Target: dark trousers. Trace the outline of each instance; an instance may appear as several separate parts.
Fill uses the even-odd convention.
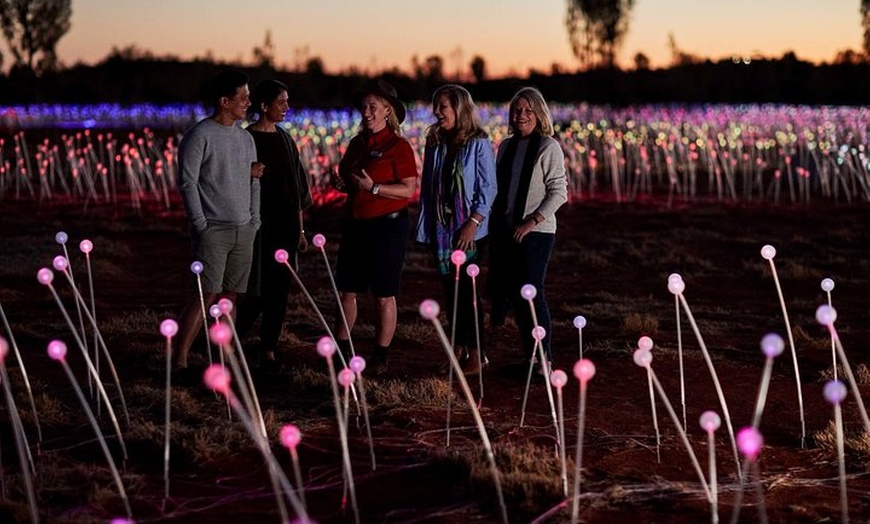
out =
[[[541,341],[547,360],[552,360],[551,339],[552,324],[550,312],[545,294],[545,282],[547,269],[554,245],[555,234],[533,232],[526,235],[521,243],[517,243],[509,236],[501,235],[497,242],[493,238],[490,276],[498,275],[489,281],[489,287],[493,296],[493,315],[494,323],[499,324],[504,321],[505,307],[509,305],[513,310],[521,337],[525,356],[528,360],[534,351],[535,341],[531,334],[535,326],[528,302],[520,293],[522,286],[529,284],[535,286],[537,293],[533,301],[538,324],[546,330],[546,337]]]
[[[474,320],[474,306],[473,301],[477,301],[477,310],[478,320],[477,331],[480,337],[481,351],[484,347],[484,330],[483,326],[484,314],[483,304],[480,298],[480,275],[476,276],[477,283],[476,296],[472,280],[467,273],[467,268],[471,263],[480,266],[480,261],[486,246],[486,239],[475,241],[476,253],[474,257],[468,257],[465,264],[459,268],[459,281],[455,333],[455,346],[460,346],[470,349],[477,349]],[[447,313],[448,322],[452,322],[453,314],[454,291],[456,284],[456,277],[455,266],[450,266],[454,273],[441,276],[445,299],[444,309]]]

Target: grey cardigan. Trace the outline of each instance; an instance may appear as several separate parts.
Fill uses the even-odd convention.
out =
[[[557,224],[555,214],[558,209],[567,201],[567,182],[565,170],[564,154],[558,142],[551,137],[542,137],[537,157],[533,168],[524,210],[524,218],[537,211],[545,220],[537,225],[532,231],[546,233],[555,233]],[[500,163],[505,152],[508,140],[506,139],[500,143],[497,155],[497,163]]]

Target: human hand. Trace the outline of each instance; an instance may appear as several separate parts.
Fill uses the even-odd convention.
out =
[[[469,220],[459,229],[455,237],[454,248],[466,251],[474,248],[474,237],[477,227],[475,223]]]
[[[374,186],[374,182],[368,174],[363,168],[359,173],[351,173],[352,180],[359,188],[365,191],[371,191],[372,187]]]
[[[513,236],[514,240],[519,243],[523,240],[525,236],[533,230],[537,224],[531,217],[523,222],[514,229]]]
[[[253,162],[251,165],[251,178],[258,179],[263,176],[265,169],[265,164],[258,162]]]

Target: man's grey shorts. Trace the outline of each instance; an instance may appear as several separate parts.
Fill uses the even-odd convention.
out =
[[[200,276],[204,293],[220,293],[224,291],[231,291],[242,293],[246,291],[251,268],[255,233],[255,228],[251,223],[239,226],[211,226],[204,231],[193,236],[193,250],[195,259],[203,263],[203,270]]]

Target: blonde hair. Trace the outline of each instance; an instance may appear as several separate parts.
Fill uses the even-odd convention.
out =
[[[386,99],[374,93],[368,93],[367,96],[371,96],[377,100],[381,104],[390,110],[388,116],[387,114],[386,123],[387,127],[397,135],[400,136],[404,136],[401,129],[401,125],[398,120],[395,107]],[[360,132],[364,129],[361,123]]]
[[[514,95],[509,104],[509,111],[513,112],[514,108],[520,99],[522,99],[528,102],[538,121],[536,130],[541,134],[545,136],[553,136],[554,131],[551,114],[547,104],[542,94],[537,88],[531,87],[523,87]],[[517,133],[512,123],[508,125],[511,133]]]
[[[467,144],[472,139],[486,135],[478,117],[475,105],[470,93],[460,85],[449,84],[440,87],[432,94],[432,102],[433,108],[441,97],[446,96],[456,115],[456,121],[455,134],[451,141],[460,146]],[[426,136],[427,144],[437,144],[448,141],[447,133],[441,127],[440,123],[436,122],[428,128]]]

